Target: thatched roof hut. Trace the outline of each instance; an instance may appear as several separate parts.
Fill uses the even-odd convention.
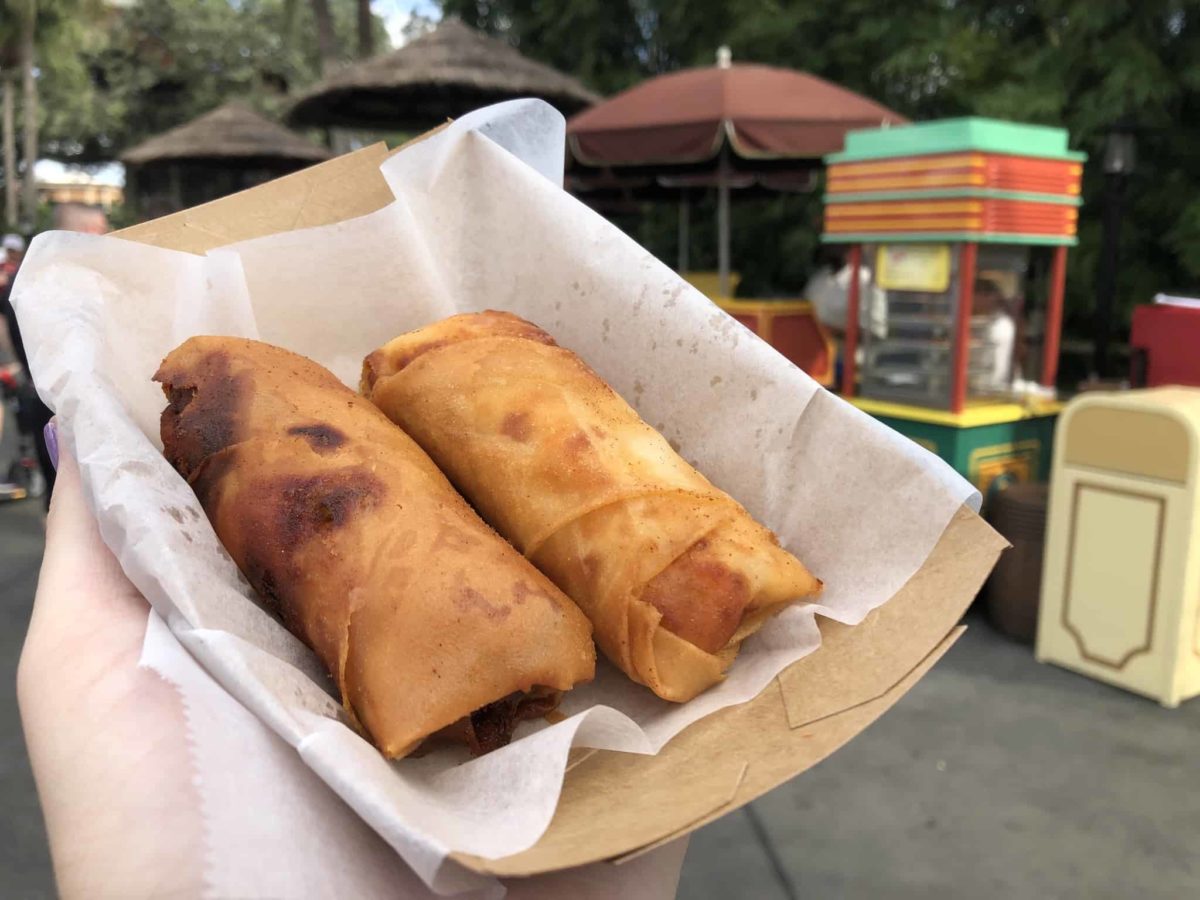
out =
[[[391,52],[341,69],[298,97],[287,117],[292,124],[384,130],[421,129],[491,103],[522,97],[540,97],[568,115],[601,99],[572,77],[525,57],[508,44],[479,32],[452,17],[443,20],[436,29]]]
[[[157,217],[242,190],[329,158],[329,151],[234,101],[126,150],[119,159],[127,166],[126,193],[145,217]]]

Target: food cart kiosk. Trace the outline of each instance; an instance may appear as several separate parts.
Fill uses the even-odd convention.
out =
[[[841,392],[856,405],[941,456],[983,491],[1008,481],[1043,480],[1048,476],[1054,420],[1060,408],[1054,393],[1068,247],[1074,245],[1084,154],[1068,150],[1066,130],[978,118],[962,118],[849,133],[844,151],[828,156],[823,241],[847,246],[850,274]],[[860,303],[884,305],[883,327],[860,328]],[[858,275],[865,265],[872,276],[864,287]]]

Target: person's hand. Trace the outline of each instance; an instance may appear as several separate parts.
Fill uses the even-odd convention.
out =
[[[45,553],[28,633],[17,673],[18,698],[28,750],[45,818],[59,891],[65,897],[102,896],[137,897],[196,896],[202,888],[202,821],[187,748],[184,713],[177,690],[154,671],[137,666],[150,610],[101,539],[94,519],[83,499],[76,463],[63,452],[48,518]]]
[[[207,885],[205,866],[223,865],[206,847],[195,766],[189,754],[184,711],[178,690],[152,670],[138,666],[150,609],[102,541],[94,519],[83,499],[76,461],[62,451],[47,526],[46,548],[33,613],[18,671],[18,696],[28,749],[43,808],[59,890],[63,897],[188,897],[201,895]],[[534,900],[571,896],[576,900],[615,897],[661,900],[674,895],[687,841],[682,839],[620,866],[601,864],[508,883],[511,898]],[[408,868],[336,800],[348,835],[361,828],[355,847],[376,861],[372,884],[386,883],[385,897],[432,898]],[[292,780],[316,778],[296,758],[292,769],[280,766],[275,773],[284,790]],[[260,796],[250,784],[224,794],[248,799]],[[286,745],[261,725],[264,740]],[[267,817],[268,809],[240,811]],[[292,838],[280,833],[281,847]]]

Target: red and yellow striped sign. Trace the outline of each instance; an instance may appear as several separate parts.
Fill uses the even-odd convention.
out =
[[[1071,236],[1075,234],[1078,216],[1077,207],[1054,204],[987,198],[964,198],[855,203],[828,203],[825,209],[825,232],[831,234],[843,234],[958,231],[1040,235]]]
[[[829,166],[827,173],[827,192],[832,195],[879,191],[911,191],[952,188],[977,188],[1049,194],[1076,197],[1080,194],[1082,164],[1078,162],[973,152],[945,154],[878,161],[836,163]]]

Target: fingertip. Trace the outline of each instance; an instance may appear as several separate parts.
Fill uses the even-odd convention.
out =
[[[48,456],[53,467],[57,470],[59,463],[59,453],[57,423],[56,417],[53,417],[45,426],[43,431],[44,439]]]

